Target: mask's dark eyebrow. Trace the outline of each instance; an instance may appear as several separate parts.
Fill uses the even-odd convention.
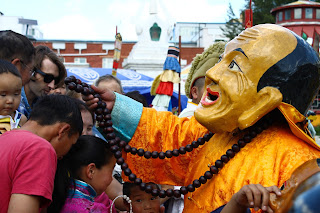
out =
[[[244,52],[241,48],[238,48],[232,51],[237,51],[241,53],[248,58]]]

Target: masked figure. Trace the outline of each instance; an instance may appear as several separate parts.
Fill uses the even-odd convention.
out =
[[[306,120],[304,115],[318,91],[319,85],[319,58],[310,45],[291,31],[280,26],[269,24],[255,26],[244,31],[238,36],[227,44],[220,61],[206,72],[205,89],[199,108],[195,112],[195,116],[190,119],[177,117],[168,112],[157,112],[153,109],[148,109],[117,94],[115,104],[112,111],[112,119],[116,133],[126,140],[131,147],[142,148],[146,151],[162,151],[178,149],[182,146],[186,146],[209,132],[216,133],[208,142],[198,147],[194,146],[192,151],[177,157],[161,159],[148,159],[129,153],[123,155],[131,170],[135,174],[145,182],[153,182],[172,185],[187,186],[193,185],[196,190],[190,190],[185,196],[185,205],[184,212],[210,212],[226,204],[241,187],[247,184],[260,184],[264,186],[276,185],[280,187],[288,180],[295,169],[308,160],[320,157],[320,148],[308,134]],[[193,180],[201,180],[200,186]],[[220,171],[216,173],[214,166]],[[243,147],[239,152],[237,147]],[[225,158],[226,153],[229,158]]]

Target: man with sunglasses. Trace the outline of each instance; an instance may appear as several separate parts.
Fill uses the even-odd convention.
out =
[[[49,48],[46,46],[40,45],[35,48],[36,49],[36,53],[35,57],[34,66],[30,80],[24,87],[21,93],[21,102],[18,110],[22,113],[27,117],[30,115],[32,106],[36,99],[42,96],[49,95],[50,90],[54,89],[56,85],[64,79],[66,75],[66,70],[63,64],[55,53]]]
[[[4,31],[0,31],[0,59],[2,59],[11,62],[17,68],[21,75],[22,79],[22,84],[24,85],[29,82],[33,66],[35,53],[35,49],[33,45],[30,40],[26,37],[20,34],[10,30],[6,30]]]

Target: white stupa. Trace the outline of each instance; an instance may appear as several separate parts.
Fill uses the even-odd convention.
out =
[[[138,37],[138,41],[133,47],[128,57],[123,61],[122,65],[124,69],[131,69],[135,70],[140,73],[154,78],[158,75],[163,71],[163,65],[166,58],[169,45],[169,40],[172,35],[172,31],[174,22],[170,15],[161,1],[157,0],[145,0],[144,8],[140,14],[138,14],[140,17],[140,21],[136,25],[136,32]]]

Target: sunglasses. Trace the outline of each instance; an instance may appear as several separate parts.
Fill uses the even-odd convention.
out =
[[[36,69],[35,67],[34,72],[38,73],[44,77],[44,82],[47,83],[51,83],[54,79],[55,84],[58,84],[60,80],[60,78],[58,77],[54,77],[54,75],[45,73],[43,72],[39,69]]]

